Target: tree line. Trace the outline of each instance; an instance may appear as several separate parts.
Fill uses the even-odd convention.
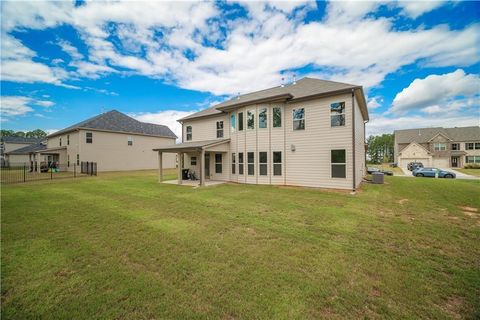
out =
[[[36,129],[31,131],[25,131],[27,132],[22,131],[18,131],[1,129],[0,132],[0,137],[15,137],[36,138],[43,138],[47,136],[46,132],[40,129]]]
[[[368,149],[367,150],[367,160],[371,163],[385,163],[394,161],[394,134],[383,134],[376,136],[369,136],[367,140]]]

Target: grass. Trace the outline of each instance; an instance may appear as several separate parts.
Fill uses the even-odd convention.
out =
[[[462,168],[464,169],[455,169],[455,170],[463,173],[466,174],[478,177],[480,177],[480,169],[466,169]]]
[[[385,164],[367,164],[367,167],[374,167],[383,170],[388,171],[392,171],[394,175],[401,175],[401,176],[405,175],[403,171],[400,167],[392,167],[387,163],[383,163]]]
[[[198,319],[395,318],[422,318],[439,319],[479,317],[480,273],[480,219],[480,182],[464,180],[409,179],[386,176],[386,185],[366,185],[355,196],[344,192],[299,188],[228,184],[206,188],[193,188],[157,183],[155,172],[108,173],[84,179],[4,186],[2,190],[2,253],[2,319],[42,318],[85,319],[97,318],[134,319],[194,318]]]

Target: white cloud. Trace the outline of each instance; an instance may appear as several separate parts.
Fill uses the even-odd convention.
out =
[[[29,113],[34,111],[33,106],[41,106],[47,108],[53,106],[55,103],[51,101],[43,100],[37,100],[29,97],[23,96],[2,96],[0,99],[0,108],[2,117],[12,117],[25,115]]]
[[[6,116],[17,116],[24,115],[34,110],[28,105],[31,101],[31,98],[19,96],[2,96],[0,100],[0,107],[2,118]]]
[[[238,2],[248,10],[248,16],[226,21],[220,8],[211,2],[141,2],[95,2],[91,1],[75,8],[72,4],[37,2],[32,6],[10,2],[4,3],[3,24],[6,31],[23,27],[42,29],[63,23],[70,24],[79,32],[88,49],[88,55],[81,60],[77,49],[63,43],[63,47],[75,60],[69,64],[75,71],[62,74],[51,67],[35,74],[43,77],[35,80],[53,83],[76,77],[96,78],[110,73],[137,74],[159,79],[189,89],[207,91],[217,95],[242,93],[280,84],[281,75],[310,65],[324,78],[360,84],[368,88],[380,84],[385,77],[403,66],[418,62],[428,66],[469,66],[480,60],[477,42],[479,31],[478,25],[472,25],[462,30],[450,30],[445,26],[407,30],[394,30],[392,20],[383,18],[375,19],[368,15],[380,6],[399,7],[412,18],[441,5],[437,3],[371,2],[347,2],[337,1],[328,3],[325,21],[311,21],[306,25],[301,18],[309,10],[316,7],[315,2]],[[10,65],[7,75],[13,81],[33,81],[27,76],[32,65],[17,69]],[[31,64],[32,51],[24,47],[19,49]],[[215,41],[220,47],[205,45],[209,41]],[[228,31],[224,34],[219,31],[221,27]]]
[[[445,105],[449,105],[460,97],[472,97],[480,93],[480,76],[472,74],[466,74],[461,68],[453,72],[441,75],[430,75],[423,79],[415,79],[410,85],[395,96],[390,112],[400,114],[413,110],[417,111],[424,110],[429,113],[436,110],[440,110],[440,106]]]
[[[368,109],[371,110],[376,109],[382,106],[383,102],[383,100],[381,97],[377,96],[369,98],[368,97],[367,103]]]
[[[448,3],[445,1],[431,0],[413,1],[398,1],[397,6],[401,7],[404,14],[414,19],[424,14],[440,7]]]
[[[177,120],[187,116],[199,110],[186,111],[170,110],[166,110],[164,111],[155,112],[135,113],[129,113],[128,115],[140,121],[150,123],[165,125],[169,127],[177,136],[179,141],[181,141],[182,133],[182,126]]]

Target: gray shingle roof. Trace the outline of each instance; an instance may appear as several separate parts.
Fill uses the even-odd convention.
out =
[[[418,143],[426,143],[439,133],[441,133],[453,141],[480,141],[480,126],[473,126],[471,127],[467,127],[445,128],[441,127],[398,130],[394,131],[395,136],[397,143],[402,144],[406,143],[410,143],[414,141]]]
[[[46,145],[41,143],[35,143],[37,144],[33,144],[14,150],[6,153],[9,154],[28,154],[43,150],[47,149],[46,148]]]
[[[9,143],[19,143],[32,144],[39,143],[44,140],[46,140],[46,138],[32,138],[18,137],[14,137],[10,136],[8,137],[1,137],[1,141]]]
[[[216,105],[209,108],[180,119],[180,121],[195,118],[217,114],[222,112],[219,109],[230,107],[241,104],[253,103],[258,100],[266,99],[283,95],[290,95],[292,100],[344,90],[351,89],[361,89],[361,86],[337,82],[306,77],[299,80],[294,84],[290,84],[271,88],[242,95]]]
[[[73,125],[49,135],[51,137],[81,128],[84,129],[91,129],[140,134],[147,135],[165,137],[178,138],[167,126],[141,122],[116,110],[111,110],[111,111],[104,113]]]

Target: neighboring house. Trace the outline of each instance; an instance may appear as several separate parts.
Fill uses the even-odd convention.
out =
[[[394,161],[401,167],[407,167],[408,162],[421,162],[426,166],[442,168],[460,168],[469,163],[480,163],[480,126],[467,127],[441,128],[443,127],[400,130],[394,131]]]
[[[161,153],[177,153],[182,161],[179,167],[189,169],[195,172],[202,186],[209,179],[254,184],[290,185],[331,188],[357,189],[365,173],[365,123],[369,118],[363,90],[361,86],[347,84],[310,78],[304,78],[291,84],[242,95],[186,117],[179,120],[183,126],[182,143],[174,146],[153,149]]]
[[[166,126],[141,122],[115,110],[112,110],[81,122],[51,134],[47,138],[46,148],[29,155],[32,162],[54,162],[65,166],[72,171],[75,163],[77,167],[82,162],[97,162],[97,171],[113,171],[155,169],[158,165],[158,159],[152,148],[160,146],[174,145],[177,136]],[[166,168],[175,168],[176,164],[175,155],[166,155],[162,158]]]
[[[17,153],[12,152],[33,145],[38,144],[42,141],[46,140],[46,138],[36,138],[14,137],[2,137],[0,140],[0,158],[2,167],[3,166],[20,164],[29,163],[29,158],[28,154]]]

